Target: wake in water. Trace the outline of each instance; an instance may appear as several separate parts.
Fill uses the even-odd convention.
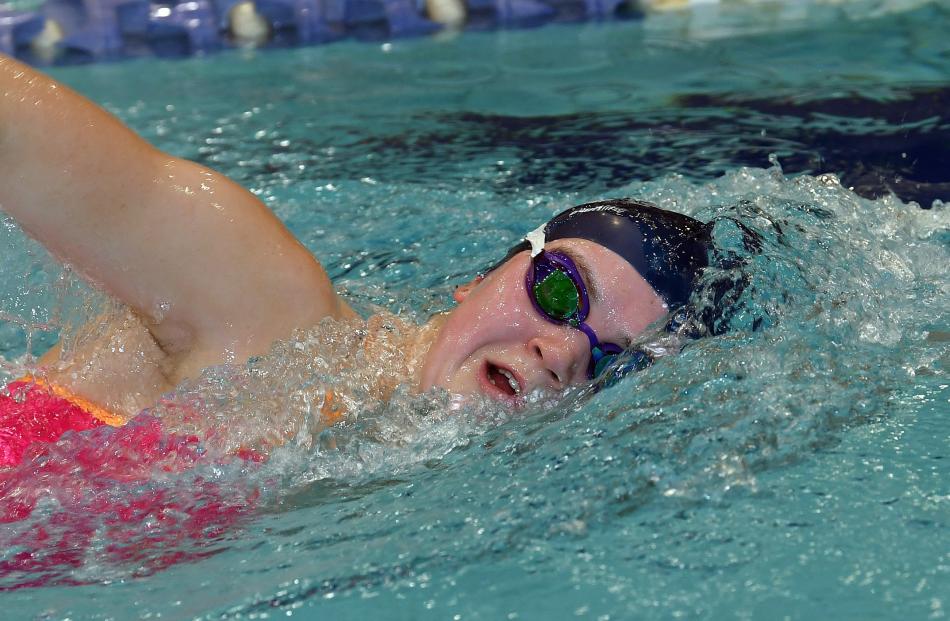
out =
[[[727,278],[743,282],[742,293],[730,307],[719,337],[697,341],[679,357],[636,377],[622,397],[626,411],[662,424],[675,441],[660,441],[667,465],[674,462],[682,476],[662,477],[655,482],[668,494],[702,497],[721,494],[736,485],[754,484],[754,473],[763,467],[801,458],[809,448],[834,441],[836,429],[886,415],[894,391],[919,374],[941,374],[946,348],[941,336],[948,317],[947,247],[950,213],[942,203],[929,212],[891,197],[869,202],[844,189],[833,175],[785,178],[778,166],[768,170],[744,169],[711,183],[699,185],[667,181],[626,187],[629,193],[650,197],[664,207],[683,210],[715,223],[714,236],[724,270],[707,273],[708,279]],[[656,404],[668,402],[674,393],[675,412]]]
[[[370,499],[396,479],[435,481],[377,511],[355,514],[344,524],[320,523],[321,535],[338,543],[342,577],[357,563],[393,563],[392,559],[348,541],[376,540],[380,519],[416,507],[476,506],[495,521],[483,537],[459,538],[464,525],[444,523],[432,530],[403,568],[423,568],[443,551],[460,565],[495,548],[517,549],[552,533],[577,533],[637,511],[662,497],[701,502],[756,488],[758,472],[805,458],[816,448],[834,443],[841,429],[886,416],[897,389],[919,375],[943,373],[948,347],[945,335],[950,294],[945,268],[950,248],[950,213],[942,203],[927,211],[891,198],[860,199],[831,176],[786,178],[777,165],[770,169],[741,169],[706,185],[675,178],[627,186],[612,194],[641,197],[713,223],[716,256],[695,299],[698,317],[675,335],[660,330],[644,336],[640,345],[656,356],[655,365],[602,392],[572,391],[555,404],[540,401],[515,417],[488,404],[460,402],[445,394],[413,395],[391,378],[406,377],[405,363],[397,354],[404,323],[391,315],[385,328],[324,322],[246,364],[211,368],[123,428],[68,434],[55,445],[36,446],[20,466],[0,472],[3,553],[0,559],[0,588],[45,584],[95,582],[145,574],[178,562],[205,558],[242,542],[260,514],[319,505],[333,512],[349,493]],[[5,348],[19,354],[43,332],[20,316],[26,335]],[[385,535],[411,535],[416,525],[395,521]],[[327,411],[340,412],[341,422],[327,426]]]

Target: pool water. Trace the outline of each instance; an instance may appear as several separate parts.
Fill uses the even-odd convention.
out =
[[[420,319],[449,305],[453,290],[539,222],[575,202],[634,195],[715,223],[718,267],[706,277],[745,283],[719,336],[702,339],[596,396],[575,390],[554,408],[539,404],[521,416],[398,391],[391,403],[361,401],[360,419],[326,432],[299,435],[262,462],[213,459],[218,447],[155,435],[155,423],[183,403],[200,403],[214,423],[241,442],[279,416],[298,415],[300,391],[346,341],[330,326],[302,333],[250,365],[214,369],[123,429],[68,436],[55,448],[1,475],[0,602],[10,619],[670,619],[942,619],[950,606],[950,276],[950,37],[950,12],[938,2],[890,12],[885,3],[817,4],[778,17],[770,11],[670,14],[630,23],[572,25],[375,45],[351,43],[262,54],[234,53],[170,63],[147,61],[56,70],[54,75],[105,106],[157,146],[222,170],[258,194],[322,261],[350,301]],[[105,304],[6,221],[0,264],[0,339],[7,376]],[[122,452],[119,436],[173,447],[174,458],[155,468],[140,454]],[[120,463],[112,469],[85,458],[96,451]]]

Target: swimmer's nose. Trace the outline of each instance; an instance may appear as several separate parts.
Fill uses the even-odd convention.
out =
[[[586,380],[586,371],[580,374],[579,369],[586,368],[586,358],[589,354],[589,348],[582,332],[562,334],[558,331],[549,335],[537,336],[529,341],[529,351],[541,368],[547,374],[547,386],[559,390],[573,383]]]

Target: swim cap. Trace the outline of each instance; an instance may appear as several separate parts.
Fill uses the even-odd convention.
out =
[[[618,254],[634,267],[672,310],[685,305],[688,301],[699,273],[708,265],[708,255],[711,244],[708,227],[699,221],[684,215],[662,209],[646,202],[630,199],[614,199],[575,206],[555,216],[544,227],[544,236],[546,241],[568,238],[579,238],[594,242]],[[525,241],[512,248],[502,262],[531,246]]]

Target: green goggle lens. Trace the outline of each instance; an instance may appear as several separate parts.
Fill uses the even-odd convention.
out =
[[[598,377],[602,375],[605,370],[613,364],[616,360],[616,355],[607,354],[602,357],[595,363],[594,370],[594,377]]]
[[[569,320],[578,312],[580,299],[579,293],[574,283],[568,275],[560,270],[555,270],[533,285],[533,292],[538,305],[543,311],[553,318],[560,320]]]

